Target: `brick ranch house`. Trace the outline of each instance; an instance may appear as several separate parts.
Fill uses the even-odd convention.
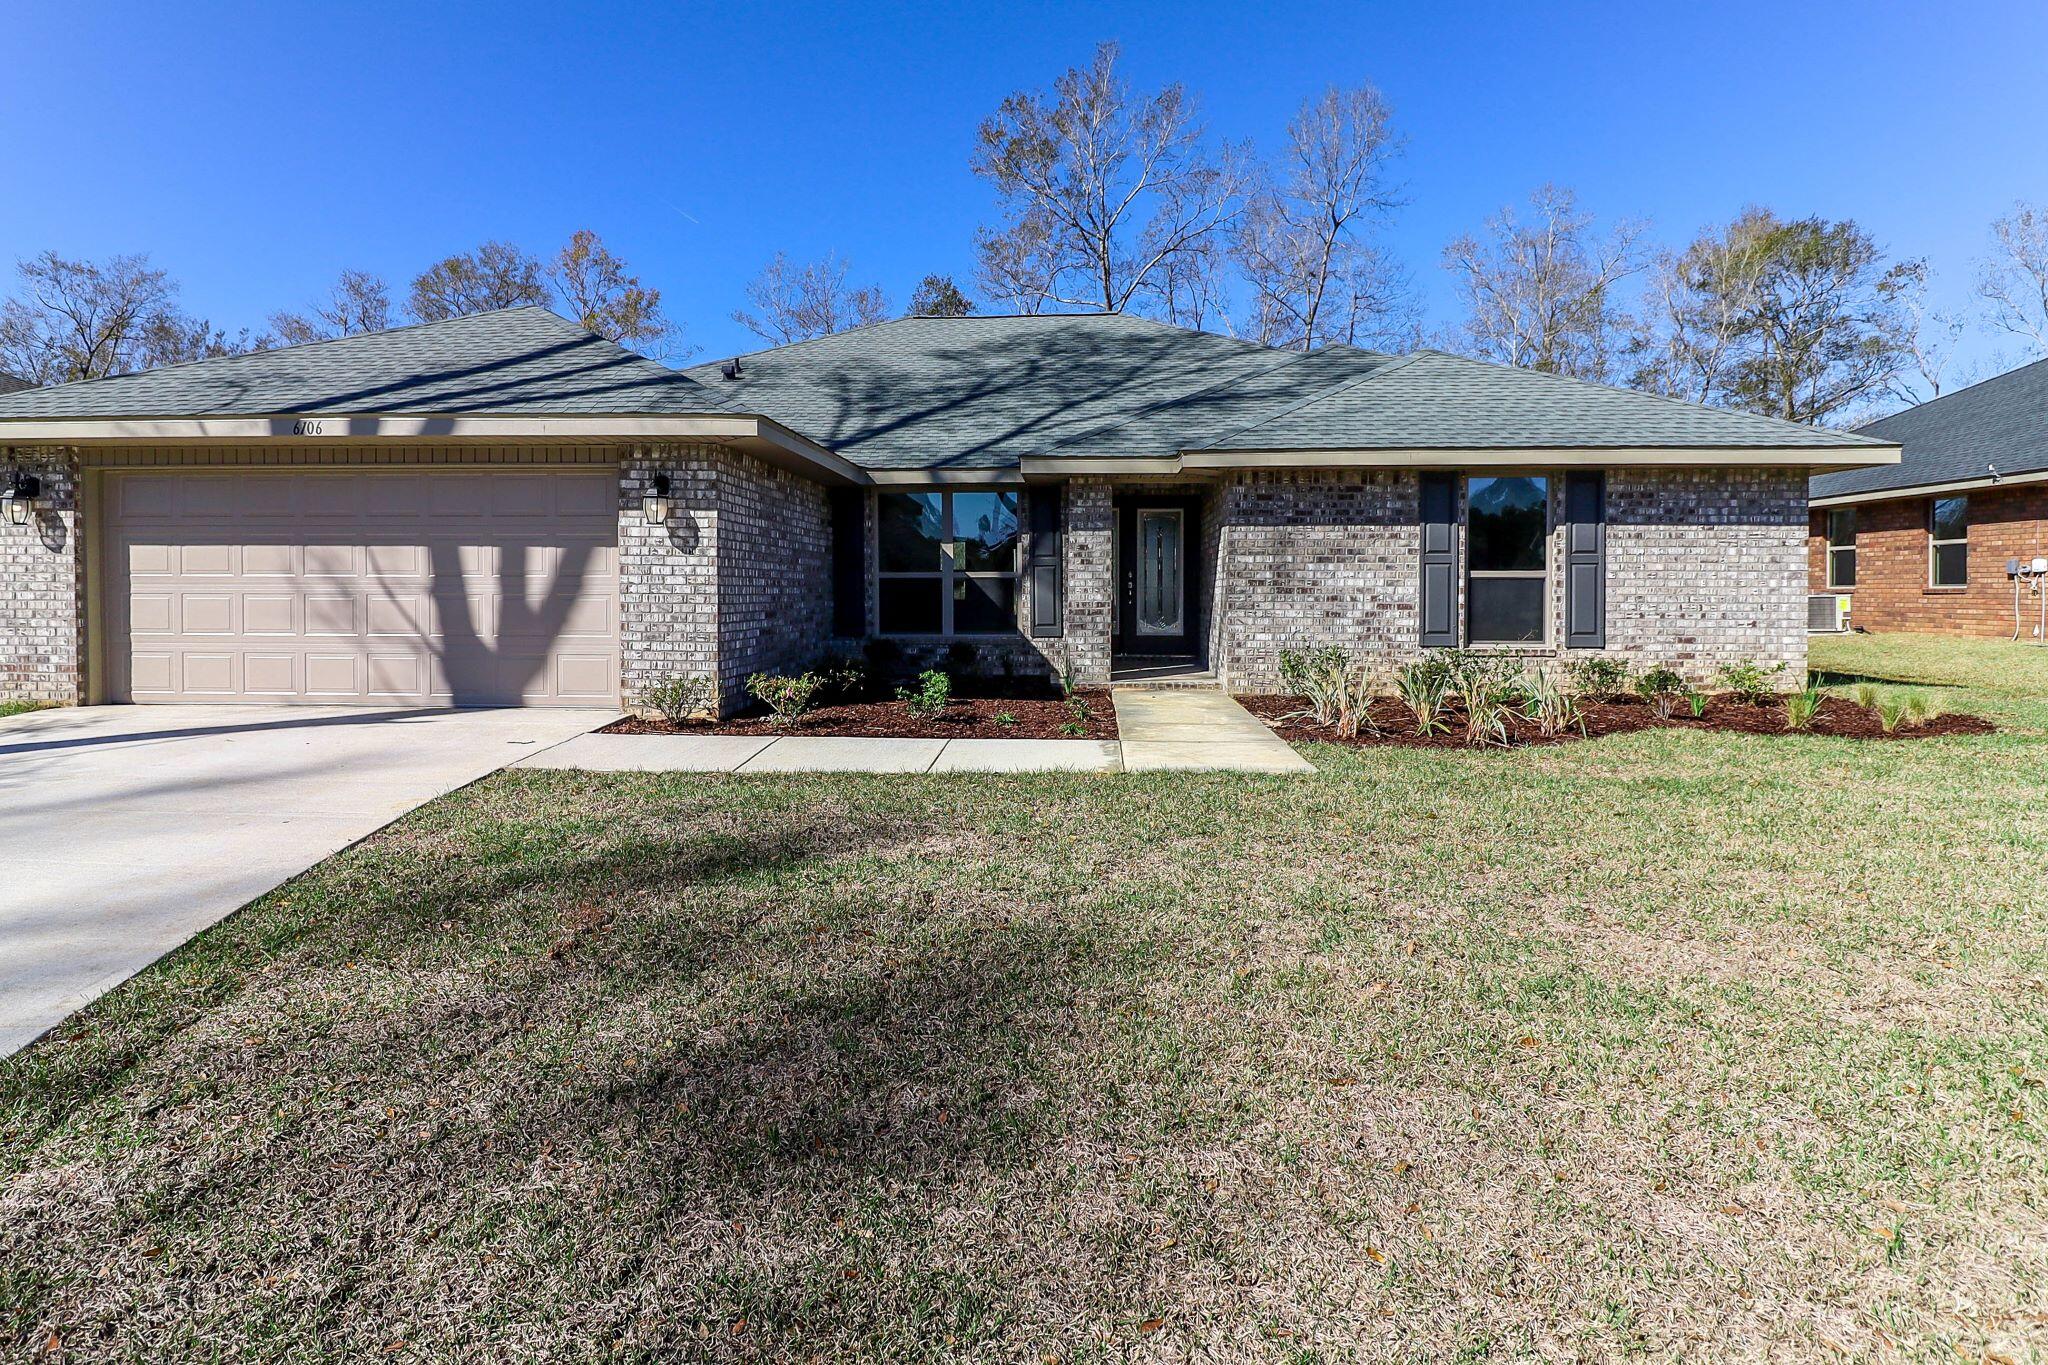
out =
[[[826,650],[887,636],[912,660],[968,652],[982,670],[1070,669],[1083,681],[1184,672],[1240,691],[1272,687],[1281,649],[1334,644],[1390,665],[1431,648],[1472,644],[1544,661],[1601,652],[1702,676],[1735,659],[1804,664],[1806,483],[1812,470],[1895,461],[1890,444],[1422,351],[1399,357],[1343,347],[1298,354],[1123,316],[910,318],[677,372],[624,350],[533,307],[0,397],[0,477],[33,478],[35,496],[0,520],[0,693],[65,701],[614,705],[667,675],[711,674],[732,707],[755,671],[799,669]]]
[[[1861,428],[1861,434],[1901,446],[1903,459],[1894,465],[1817,474],[1810,487],[1809,583],[1817,627],[2010,636],[2033,639],[2040,623],[2040,580],[2008,573],[2009,563],[2048,556],[2048,361],[2041,361],[1935,399]]]

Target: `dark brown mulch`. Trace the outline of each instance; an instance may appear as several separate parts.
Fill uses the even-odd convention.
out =
[[[1064,701],[1050,696],[956,697],[942,714],[931,717],[913,716],[907,703],[899,700],[856,702],[821,707],[787,726],[776,726],[765,710],[750,711],[722,721],[674,725],[659,719],[630,717],[606,727],[603,733],[638,734],[792,735],[845,737],[1075,739],[1114,740],[1119,737],[1109,690],[1083,687],[1074,694],[1087,704],[1088,716],[1082,734],[1067,733],[1064,728],[1077,719]],[[1004,714],[1015,720],[1008,725],[996,719]]]
[[[1534,724],[1518,717],[1510,721],[1509,744],[1518,746],[1560,743],[1661,727],[1774,735],[1787,734],[1784,705],[1750,705],[1723,696],[1710,699],[1701,718],[1694,718],[1683,702],[1669,720],[1660,719],[1653,705],[1635,697],[1583,703],[1584,727],[1556,737],[1541,736]],[[1350,740],[1300,714],[1305,707],[1298,697],[1268,695],[1238,697],[1239,701],[1289,742],[1320,741],[1358,746],[1465,747],[1462,712],[1453,706],[1445,715],[1449,731],[1426,736],[1416,735],[1411,713],[1394,698],[1377,698],[1368,712],[1379,733],[1365,731]],[[1894,732],[1884,732],[1876,710],[1841,698],[1824,699],[1807,734],[1859,739],[1905,739],[1993,733],[1996,727],[1980,717],[1946,713],[1919,725],[1903,721]]]

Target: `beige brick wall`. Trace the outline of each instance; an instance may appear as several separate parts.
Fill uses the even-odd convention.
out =
[[[80,473],[77,459],[69,454],[22,451],[0,460],[0,478],[17,466],[37,476],[42,484],[34,519],[20,528],[0,519],[0,697],[77,704],[86,699],[88,684],[85,642],[86,607]]]

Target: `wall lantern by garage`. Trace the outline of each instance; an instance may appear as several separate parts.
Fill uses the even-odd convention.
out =
[[[41,493],[40,483],[37,477],[17,468],[10,474],[4,491],[0,491],[0,505],[4,505],[8,524],[25,527],[33,515],[35,502]]]
[[[641,504],[644,520],[651,524],[662,524],[668,521],[671,509],[670,480],[665,474],[655,474],[652,479],[648,489],[643,495]]]

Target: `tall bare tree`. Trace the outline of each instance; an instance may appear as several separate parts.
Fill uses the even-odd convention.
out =
[[[1955,346],[1968,324],[1964,318],[1932,306],[1928,291],[1930,272],[1924,259],[1901,263],[1889,290],[1898,311],[1905,363],[1887,384],[1888,395],[1910,406],[1942,395],[1956,361]]]
[[[849,287],[846,282],[851,264],[830,253],[825,259],[800,266],[792,265],[784,252],[778,252],[762,272],[746,285],[745,292],[755,311],[735,310],[732,317],[771,344],[789,344],[884,320],[889,315],[886,300],[879,286]]]
[[[270,324],[282,344],[293,345],[385,330],[392,325],[390,293],[383,279],[366,271],[344,269],[325,300],[303,313],[281,311],[271,314]]]
[[[472,252],[458,253],[433,264],[411,282],[409,312],[420,321],[434,321],[522,305],[547,304],[550,298],[545,269],[541,260],[504,241],[488,241]]]
[[[1194,101],[1179,83],[1139,97],[1116,75],[1117,45],[1100,44],[1088,68],[1071,68],[1056,80],[1051,92],[1014,92],[981,126],[970,168],[995,187],[1008,221],[977,232],[980,283],[986,292],[1030,313],[1053,305],[1116,312],[1159,299],[1169,261],[1200,249],[1211,234],[1228,225],[1240,208],[1247,177],[1245,152],[1229,145],[1211,151]]]
[[[1977,291],[1986,306],[1986,319],[1992,327],[2022,339],[2030,357],[2048,356],[2048,210],[2022,202],[2015,205],[2013,213],[1992,222],[1993,254],[1981,262]]]
[[[1590,380],[1608,380],[1626,344],[1630,322],[1618,290],[1621,282],[1642,269],[1639,243],[1646,226],[1633,220],[1620,223],[1603,239],[1594,237],[1592,216],[1579,208],[1574,191],[1547,183],[1532,194],[1526,221],[1506,207],[1486,222],[1487,241],[1465,235],[1444,248],[1444,264],[1457,278],[1467,308],[1460,339],[1470,353],[1490,360]]]
[[[654,354],[675,356],[695,350],[680,345],[679,327],[662,314],[660,290],[645,286],[592,230],[578,230],[547,267],[547,276],[567,312],[591,332],[623,345]]]
[[[267,345],[269,339],[244,333],[234,336],[181,312],[176,305],[177,287],[165,271],[150,266],[147,255],[120,255],[98,262],[71,260],[49,251],[18,264],[19,289],[0,306],[0,369],[40,386],[105,377],[208,356],[233,354]]]
[[[1345,90],[1333,86],[1303,104],[1288,125],[1286,148],[1280,165],[1251,197],[1232,239],[1233,254],[1252,290],[1252,334],[1267,344],[1303,349],[1378,333],[1399,309],[1398,300],[1385,297],[1387,286],[1398,274],[1364,237],[1364,228],[1399,202],[1388,180],[1388,166],[1400,147],[1386,99],[1370,85]]]

